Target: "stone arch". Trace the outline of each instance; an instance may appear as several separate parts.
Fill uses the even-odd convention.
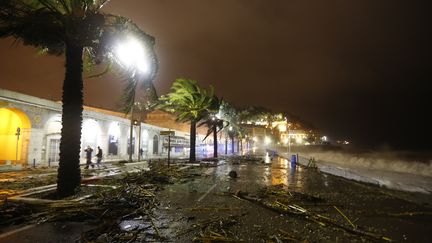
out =
[[[121,135],[121,131],[120,126],[118,122],[112,122],[109,127],[108,132],[108,147],[107,154],[115,156],[119,154],[119,138]]]
[[[27,155],[30,135],[31,129],[31,124],[30,120],[26,114],[22,111],[18,109],[14,108],[0,108],[0,149],[0,164],[3,164],[9,161],[13,162],[15,164],[25,164],[27,159]]]
[[[61,135],[62,123],[62,118],[60,114],[55,114],[57,115],[53,115],[46,121],[44,129],[45,129],[45,151],[44,149],[45,155],[43,155],[43,156],[46,162],[47,161],[49,165],[53,162],[59,162],[60,146]]]

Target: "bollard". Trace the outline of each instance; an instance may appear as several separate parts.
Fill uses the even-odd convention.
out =
[[[33,159],[33,168],[35,168],[36,161],[37,160]]]
[[[48,160],[48,167],[50,167],[51,161],[50,157]]]
[[[296,155],[292,155],[291,158],[291,167],[293,168],[294,167],[295,168],[297,162],[297,158]]]

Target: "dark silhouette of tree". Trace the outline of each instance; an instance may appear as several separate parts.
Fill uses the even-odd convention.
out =
[[[229,123],[220,118],[219,118],[217,114],[214,113],[219,112],[222,101],[216,97],[215,96],[213,104],[216,106],[209,108],[214,112],[206,118],[207,119],[198,124],[199,127],[204,125],[208,128],[207,133],[204,139],[202,140],[204,140],[211,134],[213,134],[213,146],[214,152],[213,157],[216,158],[218,157],[218,143],[217,134],[225,127],[229,125]]]
[[[55,55],[65,55],[66,59],[62,99],[62,123],[57,191],[60,196],[68,196],[73,194],[80,185],[80,172],[79,161],[83,104],[83,67],[88,67],[108,61],[107,70],[119,61],[113,53],[116,46],[115,37],[123,37],[133,34],[148,49],[147,53],[150,66],[156,66],[156,58],[153,50],[154,38],[141,31],[136,25],[126,18],[105,13],[100,10],[108,0],[0,0],[0,38],[12,37],[26,45],[30,45],[38,48],[43,52]],[[127,73],[135,80],[143,78],[132,67],[127,67]],[[153,68],[145,77],[152,78],[155,74],[157,68]]]

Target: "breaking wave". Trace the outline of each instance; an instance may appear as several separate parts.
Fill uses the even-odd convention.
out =
[[[353,154],[344,152],[330,151],[316,151],[312,152],[302,151],[300,154],[306,157],[313,157],[319,161],[325,161],[340,165],[341,166],[351,166],[386,171],[399,172],[432,177],[432,160],[423,161],[412,159],[401,159],[402,156],[398,155],[398,153],[393,154],[388,152],[377,152],[357,154]]]

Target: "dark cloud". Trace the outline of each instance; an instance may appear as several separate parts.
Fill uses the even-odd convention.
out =
[[[155,83],[159,93],[166,93],[175,77],[187,77],[197,79],[202,85],[214,85],[218,94],[240,105],[249,104],[290,111],[313,123],[334,138],[349,138],[365,145],[373,146],[386,143],[396,147],[430,147],[428,136],[430,132],[428,116],[428,84],[431,80],[431,52],[430,1],[365,0],[361,1],[335,0],[331,1],[311,0],[222,0],[214,1],[192,0],[123,0],[110,2],[106,11],[129,17],[157,39],[157,51],[160,58],[160,71]],[[59,98],[63,76],[63,59],[52,57],[34,57],[34,51],[29,48],[10,48],[10,41],[1,40],[2,58],[0,69],[2,87],[8,88],[45,97],[49,95]],[[102,79],[86,80],[85,89],[86,103],[114,109],[117,100],[106,100],[106,97],[117,97],[120,93],[121,84],[114,75]],[[45,83],[46,90],[34,89],[36,83]],[[103,92],[99,91],[101,86],[106,87]],[[412,132],[416,128],[422,132]]]

